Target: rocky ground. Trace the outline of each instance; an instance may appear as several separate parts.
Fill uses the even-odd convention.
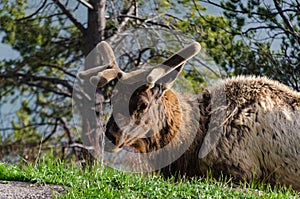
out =
[[[0,199],[19,199],[23,198],[30,199],[47,199],[54,198],[54,196],[57,196],[63,193],[65,189],[64,187],[56,185],[48,185],[50,184],[42,185],[34,184],[26,182],[10,181],[0,181]]]

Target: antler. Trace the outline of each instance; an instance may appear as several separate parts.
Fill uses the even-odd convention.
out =
[[[108,43],[104,41],[101,41],[97,46],[98,49],[101,53],[103,57],[105,63],[109,63],[107,64],[102,66],[98,66],[94,68],[89,69],[85,71],[79,72],[78,76],[80,77],[78,78],[85,79],[90,78],[90,82],[95,86],[99,85],[101,87],[103,86],[110,81],[117,77],[118,73],[123,73],[119,67],[117,63],[112,49]]]
[[[149,72],[147,72],[143,69],[142,69],[128,73],[125,72],[120,69],[117,63],[112,49],[109,44],[103,41],[96,46],[102,54],[104,61],[109,64],[89,69],[85,71],[79,72],[78,76],[83,79],[89,78],[91,83],[95,86],[103,87],[107,83],[117,77],[121,81],[131,84],[142,81],[146,81],[148,83],[154,83],[161,78],[167,75],[173,71],[177,69],[179,73],[182,67],[178,67],[184,65],[187,60],[194,56],[200,51],[201,47],[199,43],[195,42],[191,44],[185,48],[179,51]]]
[[[148,74],[147,78],[147,82],[150,83],[155,83],[157,80],[173,71],[179,66],[183,64],[188,60],[194,56],[200,51],[201,47],[199,43],[197,42],[193,42],[193,43],[181,50],[174,54],[169,58],[155,68]]]

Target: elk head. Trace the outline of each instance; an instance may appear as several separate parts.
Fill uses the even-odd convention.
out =
[[[196,42],[193,43],[176,53],[162,63],[150,69],[139,69],[128,73],[123,71],[119,68],[112,49],[107,42],[101,42],[99,45],[103,58],[109,64],[89,69],[79,73],[79,77],[83,79],[89,79],[90,83],[95,86],[102,87],[110,81],[116,78],[118,79],[111,102],[113,107],[113,112],[106,126],[105,136],[111,141],[105,144],[106,149],[114,152],[118,152],[124,147],[131,147],[136,149],[141,152],[147,152],[147,149],[143,148],[142,139],[149,138],[159,131],[164,125],[164,106],[161,100],[167,93],[182,70],[186,61],[195,55],[200,51],[200,45]]]

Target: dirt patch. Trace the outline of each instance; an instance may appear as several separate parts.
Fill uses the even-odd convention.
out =
[[[0,181],[0,199],[13,199],[17,198],[36,199],[48,199],[53,198],[64,193],[65,189],[64,187],[57,185],[48,185],[50,184],[43,185],[33,184],[28,182],[10,181]]]

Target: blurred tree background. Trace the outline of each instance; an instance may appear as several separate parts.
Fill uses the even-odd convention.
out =
[[[63,0],[2,0],[0,4],[0,32],[3,36],[1,42],[10,46],[20,55],[15,59],[7,58],[0,60],[0,122],[0,158],[9,161],[13,156],[33,160],[39,156],[41,152],[50,150],[62,158],[74,158],[79,161],[86,152],[80,136],[72,122],[72,100],[73,86],[79,67],[84,65],[85,58],[100,41],[105,40],[132,28],[152,28],[179,31],[199,42],[207,55],[229,76],[245,74],[265,75],[288,85],[294,89],[300,91],[300,5],[299,1],[279,0],[258,0],[238,1],[234,0],[220,1],[201,0],[197,1],[177,0],[152,0],[148,1],[140,0],[79,0],[75,1]],[[184,71],[185,77],[194,85],[196,93],[202,91],[196,83],[205,81],[194,68]],[[90,132],[93,125],[98,120],[88,117],[89,111],[81,110],[82,122],[82,131]],[[130,69],[140,66],[142,56],[138,56],[131,60],[132,64]],[[151,49],[152,57],[166,57],[165,53]],[[220,15],[210,15],[205,8],[220,10]],[[98,93],[109,99],[109,88],[105,89]],[[86,70],[94,64],[84,66]],[[93,94],[86,90],[88,96]],[[147,52],[142,50],[138,54]]]

